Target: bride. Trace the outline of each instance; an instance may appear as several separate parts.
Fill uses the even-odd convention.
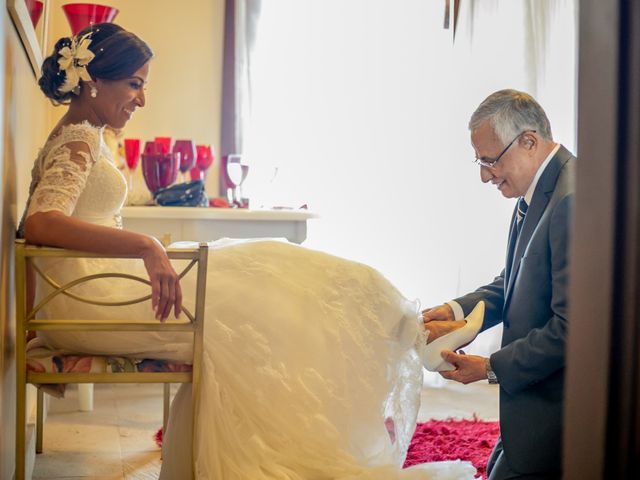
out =
[[[415,346],[424,337],[416,305],[408,301],[381,275],[367,266],[279,241],[229,241],[210,244],[201,389],[198,412],[191,412],[191,386],[183,386],[175,397],[163,447],[162,479],[359,479],[473,479],[474,468],[461,462],[422,465],[401,470],[415,424],[422,383],[422,369]],[[152,53],[142,39],[114,24],[96,24],[72,38],[61,38],[43,65],[40,88],[55,103],[69,106],[34,162],[29,200],[19,229],[29,243],[102,253],[137,254],[142,260],[122,260],[122,268],[149,276],[152,287],[152,303],[126,307],[122,318],[154,318],[162,322],[181,311],[182,293],[194,288],[190,277],[180,281],[161,244],[152,237],[122,230],[119,213],[126,196],[126,182],[112,162],[102,136],[104,125],[122,129],[137,109],[145,106],[145,91]],[[51,348],[107,354],[138,352],[142,357],[181,360],[189,359],[190,338],[186,334],[104,333],[97,337],[78,332],[40,332]],[[40,267],[61,277],[85,270],[96,272],[117,267],[111,259],[44,260]],[[90,286],[92,297],[129,296],[136,287],[112,280]],[[88,306],[72,311],[83,318],[99,318],[101,311]],[[69,310],[61,297],[43,315]],[[192,432],[198,440],[194,464],[190,461]],[[191,414],[197,417],[197,431],[191,432]]]

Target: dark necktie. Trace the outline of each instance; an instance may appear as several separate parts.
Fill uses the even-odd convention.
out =
[[[520,233],[528,207],[527,203],[524,199],[524,197],[520,197],[518,201],[517,208],[517,230],[518,234]]]

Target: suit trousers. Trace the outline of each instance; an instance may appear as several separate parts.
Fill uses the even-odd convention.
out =
[[[522,474],[516,472],[511,469],[508,464],[503,451],[501,436],[497,442],[489,458],[487,465],[487,470],[488,480],[514,480],[518,479],[533,480],[561,480],[561,473],[544,473]]]

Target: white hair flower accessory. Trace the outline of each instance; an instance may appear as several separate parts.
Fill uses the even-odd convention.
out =
[[[79,84],[80,80],[91,81],[92,79],[87,70],[86,67],[95,56],[88,48],[91,43],[91,31],[80,38],[73,37],[70,45],[66,46],[59,51],[60,57],[58,60],[59,67],[61,71],[65,71],[66,75],[64,84],[57,89],[62,93],[73,91],[75,94],[79,94]]]

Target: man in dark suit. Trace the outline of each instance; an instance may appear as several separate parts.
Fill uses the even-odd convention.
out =
[[[442,357],[455,366],[456,370],[440,373],[446,378],[464,383],[485,380],[499,384],[501,436],[488,462],[489,480],[518,479],[555,479],[561,476],[562,415],[568,300],[568,252],[571,206],[574,189],[575,156],[553,140],[549,122],[541,106],[528,94],[513,90],[500,90],[485,99],[470,118],[469,127],[482,181],[496,186],[505,198],[518,199],[511,221],[505,267],[493,282],[449,303],[423,311],[423,316],[430,340],[464,324],[463,318],[482,299],[486,305],[483,330],[502,322],[504,330],[500,349],[488,358],[445,350]]]

